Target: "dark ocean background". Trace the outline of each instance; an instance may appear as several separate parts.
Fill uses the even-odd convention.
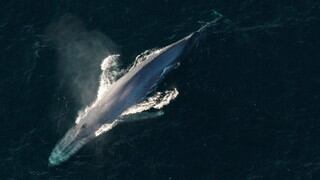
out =
[[[122,180],[283,180],[320,180],[320,2],[316,0],[167,0],[160,1],[132,0],[48,0],[44,1],[16,0],[7,1],[2,0],[0,7],[0,179],[9,180],[77,180],[81,179]],[[183,59],[180,67],[169,75],[159,88],[177,87],[180,93],[176,100],[164,108],[165,115],[155,119],[120,125],[84,147],[66,163],[52,168],[48,168],[48,158],[53,147],[74,122],[78,111],[94,99],[98,85],[101,61],[109,53],[120,53],[122,66],[126,67],[133,62],[135,57],[145,50],[166,45],[180,39],[214,18],[219,11],[226,19],[208,32],[206,38]]]

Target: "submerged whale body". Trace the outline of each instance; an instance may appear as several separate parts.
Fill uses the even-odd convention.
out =
[[[132,107],[146,100],[148,94],[153,91],[158,82],[162,79],[167,72],[178,63],[177,60],[184,52],[191,48],[194,44],[198,42],[204,31],[211,23],[208,24],[178,41],[171,44],[163,48],[156,50],[143,61],[133,67],[124,75],[112,84],[108,89],[95,103],[76,123],[65,135],[52,151],[49,160],[49,165],[52,166],[58,165],[70,158],[74,154],[84,145],[93,139],[101,133],[101,127],[105,127],[103,131],[113,128],[118,122],[124,122],[126,114],[131,114],[125,112]]]

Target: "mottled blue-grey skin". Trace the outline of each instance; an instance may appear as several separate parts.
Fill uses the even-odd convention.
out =
[[[188,49],[193,46],[193,44],[197,42],[200,30],[180,40],[163,48],[161,52],[158,54],[151,56],[136,66],[112,85],[102,99],[98,102],[99,104],[92,109],[87,114],[81,121],[69,130],[61,141],[54,148],[49,158],[49,165],[54,166],[66,161],[84,145],[95,137],[95,133],[104,123],[111,123],[117,119],[121,114],[123,112],[130,107],[144,100],[148,94],[163,76],[169,67],[177,63],[177,59]]]

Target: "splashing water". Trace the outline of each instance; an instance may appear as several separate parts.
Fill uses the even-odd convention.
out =
[[[100,100],[103,95],[108,89],[111,85],[113,83],[123,74],[123,70],[120,70],[119,65],[119,59],[120,55],[118,54],[114,54],[116,55],[111,55],[105,58],[102,63],[101,66],[102,74],[101,72],[100,81],[100,85],[98,90],[97,99],[98,100]]]
[[[108,89],[111,85],[114,82],[123,74],[123,70],[120,70],[119,65],[119,59],[120,55],[118,54],[113,54],[115,55],[110,55],[105,58],[102,62],[101,64],[101,68],[102,72],[100,76],[100,82],[97,94],[97,97],[95,101],[90,105],[85,108],[85,109],[78,112],[78,116],[76,119],[75,123],[78,124],[84,116],[85,117],[89,110],[90,110],[96,106],[103,95],[103,94],[107,92]]]

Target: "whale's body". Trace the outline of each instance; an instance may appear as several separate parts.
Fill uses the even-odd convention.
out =
[[[204,28],[192,33],[184,38],[161,49],[154,53],[145,60],[137,65],[111,85],[109,89],[97,103],[95,107],[90,110],[81,120],[80,122],[76,124],[70,129],[59,143],[54,148],[49,158],[49,165],[57,165],[67,160],[72,155],[78,151],[81,147],[95,137],[95,132],[104,124],[110,124],[119,118],[124,111],[145,99],[159,81],[166,73],[168,69],[177,63],[177,59],[188,49],[196,43],[200,36],[199,36]]]

